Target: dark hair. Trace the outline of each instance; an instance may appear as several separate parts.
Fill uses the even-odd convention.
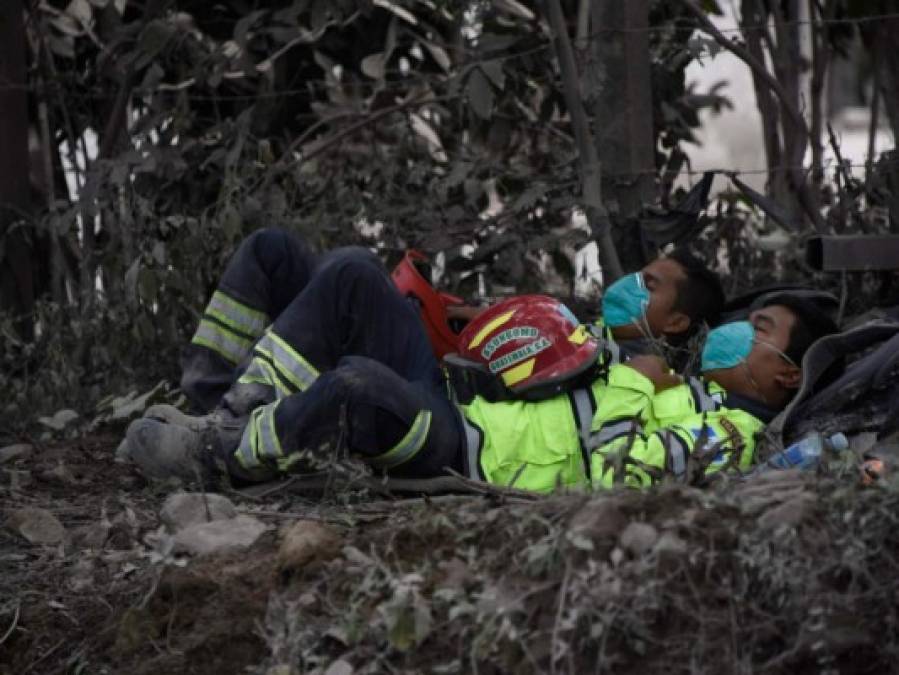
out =
[[[785,352],[792,360],[799,364],[808,348],[819,338],[839,331],[836,322],[820,307],[807,299],[784,293],[765,298],[762,307],[777,305],[786,307],[795,315],[796,319],[791,330],[789,342]]]
[[[684,313],[690,318],[691,324],[688,334],[694,332],[702,322],[710,324],[715,323],[725,304],[725,296],[719,277],[700,259],[684,248],[677,248],[665,257],[681,265],[687,278],[679,282],[674,309]]]

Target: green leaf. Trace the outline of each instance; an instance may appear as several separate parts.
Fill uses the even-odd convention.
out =
[[[367,76],[375,80],[380,80],[384,79],[385,71],[385,57],[384,53],[378,52],[367,56],[362,59],[360,66],[363,73]]]
[[[423,642],[430,633],[433,621],[429,605],[414,588],[406,586],[400,586],[391,600],[381,605],[380,610],[386,622],[388,640],[393,648],[403,652],[407,651]]]
[[[481,69],[497,89],[501,91],[504,89],[505,79],[505,74],[503,68],[503,61],[499,59],[496,59],[484,62],[480,66]]]
[[[480,68],[476,68],[472,70],[467,83],[467,90],[470,106],[477,116],[483,119],[489,119],[492,113],[495,99],[494,93],[490,83]]]

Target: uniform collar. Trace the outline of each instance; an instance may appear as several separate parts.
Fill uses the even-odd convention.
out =
[[[752,415],[766,424],[770,422],[776,415],[778,411],[758,401],[739,394],[731,393],[727,393],[723,402],[723,406],[729,408],[742,410]]]

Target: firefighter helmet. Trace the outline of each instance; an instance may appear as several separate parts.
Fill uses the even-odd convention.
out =
[[[524,295],[507,299],[480,313],[459,334],[459,353],[448,355],[444,360],[459,399],[464,403],[476,394],[492,401],[511,399],[539,400],[587,383],[598,375],[601,346],[564,304],[548,296]]]
[[[427,265],[429,261],[427,255],[415,250],[408,250],[403,258],[391,274],[394,283],[402,295],[413,299],[419,307],[423,323],[434,352],[439,361],[446,353],[458,351],[458,335],[449,324],[446,308],[450,305],[458,305],[463,303],[463,299],[436,290],[426,279],[419,270],[418,266]]]

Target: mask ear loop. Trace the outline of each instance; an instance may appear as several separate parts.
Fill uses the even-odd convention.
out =
[[[752,386],[756,391],[761,399],[761,402],[768,406],[768,401],[762,392],[756,380],[752,374],[748,364],[748,359],[743,359],[740,363],[744,366],[748,380]]]
[[[753,337],[753,341],[763,345],[774,351],[789,364],[794,367],[799,368],[798,364],[790,357],[784,352],[774,345],[767,341],[754,338]]]

